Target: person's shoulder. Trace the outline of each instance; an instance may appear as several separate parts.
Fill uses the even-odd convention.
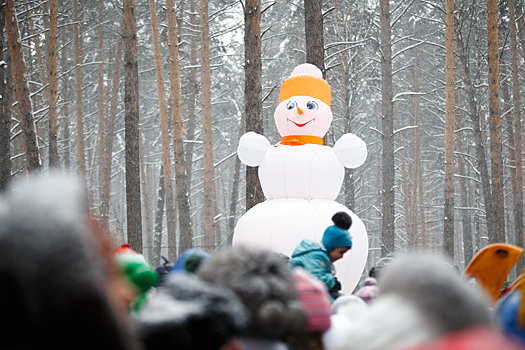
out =
[[[298,257],[302,255],[308,254],[314,251],[320,250],[324,250],[320,242],[312,241],[314,240],[303,239],[296,247],[292,255],[292,259]]]

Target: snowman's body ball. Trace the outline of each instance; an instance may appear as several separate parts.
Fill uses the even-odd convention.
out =
[[[342,292],[348,294],[352,292],[359,282],[363,270],[366,264],[368,252],[368,241],[366,229],[363,222],[356,215],[343,205],[329,199],[314,199],[310,200],[294,198],[280,198],[265,201],[253,207],[241,217],[234,231],[233,245],[244,245],[279,252],[291,256],[297,245],[304,239],[309,239],[315,241],[320,241],[326,228],[334,223],[330,220],[335,212],[343,211],[349,214],[352,220],[352,224],[349,230],[353,244],[352,249],[345,254],[344,258],[335,262],[336,276],[342,285]]]

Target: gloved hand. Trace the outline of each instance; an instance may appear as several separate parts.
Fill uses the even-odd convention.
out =
[[[330,296],[335,300],[336,299],[343,294],[340,293],[341,287],[341,283],[335,277],[335,283],[334,285],[329,291]]]
[[[342,287],[341,288],[341,283],[339,282],[337,278],[335,278],[335,282],[334,286],[329,290],[332,291],[340,291]]]

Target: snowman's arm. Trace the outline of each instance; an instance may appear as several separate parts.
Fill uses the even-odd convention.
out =
[[[349,133],[342,136],[334,145],[333,150],[336,155],[344,166],[348,168],[357,168],[363,164],[367,157],[367,148],[365,142],[360,138],[353,134]]]
[[[258,134],[254,132],[248,132],[240,138],[238,147],[237,152],[240,159],[243,163],[249,166],[254,167],[260,165],[265,156],[267,151],[271,146],[267,138],[262,135]]]

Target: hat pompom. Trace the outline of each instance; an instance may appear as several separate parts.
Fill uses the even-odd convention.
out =
[[[316,66],[312,64],[306,63],[305,63],[295,67],[293,71],[292,76],[305,75],[310,75],[321,79],[323,78],[321,70]]]
[[[282,84],[279,99],[279,103],[283,102],[283,101],[295,96],[308,96],[319,100],[325,103],[330,107],[331,105],[331,90],[330,86],[323,78],[321,70],[314,65],[306,63],[298,66],[293,70],[292,76],[286,79]]]
[[[347,213],[343,212],[337,212],[332,218],[332,220],[336,226],[345,230],[347,230],[351,227],[352,223],[352,219],[351,218]]]

